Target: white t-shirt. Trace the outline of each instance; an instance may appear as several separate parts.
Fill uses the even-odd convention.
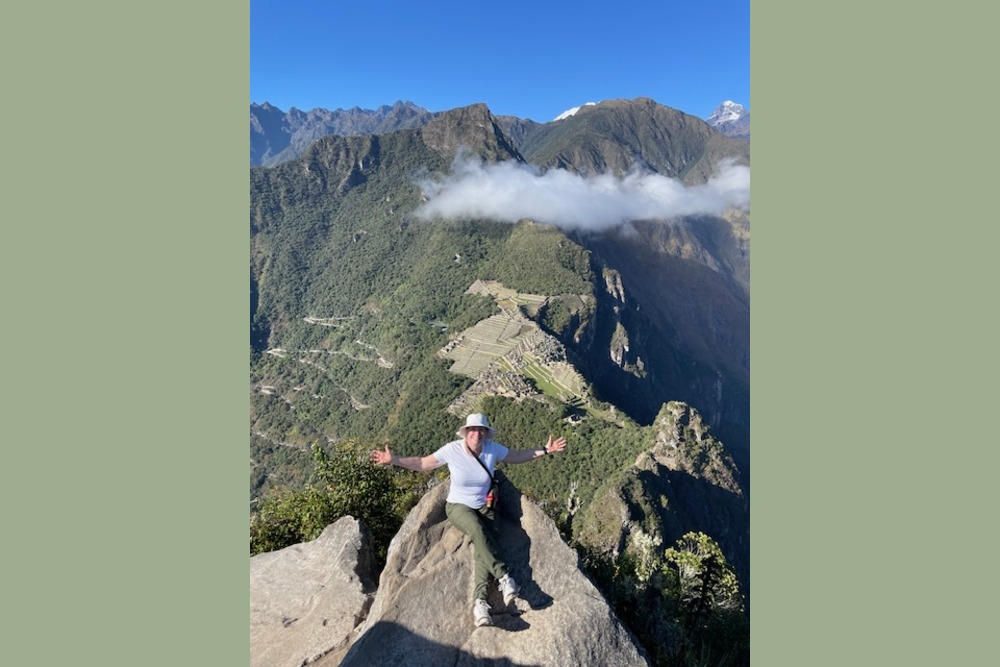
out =
[[[448,465],[451,481],[447,502],[464,504],[474,509],[484,506],[491,481],[490,476],[494,471],[496,463],[504,460],[509,452],[508,447],[488,439],[483,445],[483,450],[479,458],[489,470],[489,475],[469,452],[464,444],[464,440],[455,440],[443,446],[432,454],[438,461]]]

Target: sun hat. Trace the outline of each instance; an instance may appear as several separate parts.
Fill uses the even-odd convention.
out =
[[[456,434],[464,438],[469,427],[483,427],[488,429],[487,439],[492,439],[496,433],[495,429],[491,427],[486,416],[481,413],[472,413],[467,416],[465,424],[459,428]]]

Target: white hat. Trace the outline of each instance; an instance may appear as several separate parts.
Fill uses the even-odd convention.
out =
[[[459,428],[456,434],[464,438],[466,434],[467,429],[471,427],[483,427],[488,428],[487,439],[491,439],[495,436],[496,430],[489,425],[487,417],[481,413],[473,413],[468,415],[465,424]]]

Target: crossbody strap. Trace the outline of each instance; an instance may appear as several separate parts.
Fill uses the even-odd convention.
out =
[[[495,477],[490,472],[487,466],[483,463],[481,459],[477,456],[466,446],[466,449],[470,455],[471,455],[488,474],[493,485],[497,485],[498,483]]]

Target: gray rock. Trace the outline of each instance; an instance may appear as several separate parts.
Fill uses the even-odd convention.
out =
[[[349,647],[352,633],[365,617],[373,598],[375,575],[371,541],[366,529],[352,517],[344,517],[326,528],[316,540],[291,546],[281,550],[255,555],[250,558],[250,667],[297,667],[320,660],[328,664],[337,664]]]
[[[503,486],[499,523],[502,556],[522,589],[522,599],[505,608],[494,586],[488,599],[493,609],[494,626],[475,628],[472,617],[473,563],[471,542],[448,522],[443,509],[449,483],[443,483],[427,493],[410,514],[390,545],[387,564],[380,578],[378,590],[367,619],[344,658],[342,666],[403,665],[409,667],[449,665],[543,666],[556,665],[599,665],[603,667],[649,664],[641,648],[587,577],[580,571],[576,553],[563,542],[554,523],[508,481]]]

